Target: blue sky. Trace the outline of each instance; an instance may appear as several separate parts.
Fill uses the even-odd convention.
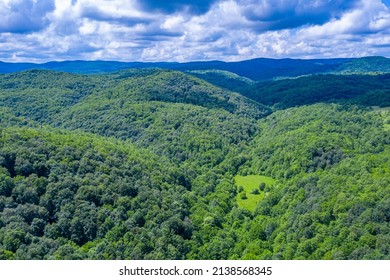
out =
[[[357,57],[375,55],[390,56],[390,0],[215,0],[167,0],[163,1],[157,0],[0,0],[0,60],[12,62],[42,62],[56,60],[77,60],[162,61],[176,61],[213,60],[236,61],[259,57],[282,58],[288,57],[295,58]]]

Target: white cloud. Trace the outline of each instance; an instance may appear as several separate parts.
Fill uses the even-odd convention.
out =
[[[173,3],[164,11],[156,12],[155,6],[150,12],[139,1],[113,0],[0,0],[0,15],[7,20],[0,22],[0,60],[16,60],[41,61],[68,59],[87,59],[169,61],[210,60],[216,59],[233,61],[261,57],[297,57],[301,58],[376,55],[385,55],[389,54],[390,28],[390,11],[380,0],[343,1],[311,0],[224,0],[216,1],[207,12],[191,14],[191,9],[173,9]],[[31,25],[30,31],[26,23],[21,25],[20,17],[28,18]],[[203,6],[198,10],[206,11]],[[207,1],[207,6],[213,1]]]
[[[47,14],[53,10],[54,6],[51,0],[42,0],[38,1],[34,0],[2,0],[0,3],[0,32],[25,33],[33,31],[37,31],[43,29],[48,22]]]
[[[390,15],[389,11],[380,1],[370,0],[363,0],[359,8],[346,13],[339,19],[334,19],[324,24],[302,29],[301,33],[306,33],[308,36],[313,37],[330,36],[340,34],[361,34],[381,32],[381,31],[390,29]]]
[[[353,10],[347,10],[338,18],[334,18],[323,24],[307,24],[296,28],[256,32],[256,24],[248,20],[243,11],[242,7],[235,1],[225,1],[216,5],[206,14],[190,18],[187,22],[180,22],[181,27],[185,30],[184,35],[179,40],[158,42],[144,51],[141,59],[148,60],[161,60],[160,58],[171,60],[191,60],[196,59],[207,60],[211,59],[234,60],[247,59],[257,57],[273,57],[277,58],[288,57],[312,58],[319,57],[340,57],[361,56],[379,54],[386,54],[383,48],[379,50],[372,48],[373,44],[368,42],[368,38],[372,39],[389,35],[376,35],[377,32],[387,29],[387,18],[389,14],[384,8],[379,1],[370,5],[364,2]],[[270,4],[263,0],[263,6],[270,10]],[[370,34],[366,34],[369,30]]]

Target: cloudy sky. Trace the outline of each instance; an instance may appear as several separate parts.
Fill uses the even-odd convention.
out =
[[[282,58],[286,57],[297,58],[359,57],[373,55],[390,56],[390,0],[140,0],[0,0],[0,60],[12,62],[20,61],[41,62],[56,60],[76,60],[165,61],[176,61],[213,60],[235,61],[259,57]]]

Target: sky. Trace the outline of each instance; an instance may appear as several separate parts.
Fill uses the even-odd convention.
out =
[[[0,0],[0,60],[10,62],[41,62],[65,60],[165,61],[175,61],[179,62],[217,60],[228,61],[238,61],[260,57],[275,58],[320,58],[378,56],[390,57],[390,0],[182,0]]]

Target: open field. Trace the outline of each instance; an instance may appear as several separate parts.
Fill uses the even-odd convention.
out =
[[[272,185],[276,182],[273,178],[265,176],[257,175],[249,175],[245,176],[237,175],[235,178],[235,182],[237,187],[242,186],[244,190],[242,190],[246,193],[247,199],[242,199],[238,193],[237,200],[238,206],[253,211],[258,203],[264,198],[265,191],[260,191],[259,186],[261,183],[265,183],[266,187],[274,186]],[[250,193],[255,189],[259,189],[259,194],[254,194]]]

